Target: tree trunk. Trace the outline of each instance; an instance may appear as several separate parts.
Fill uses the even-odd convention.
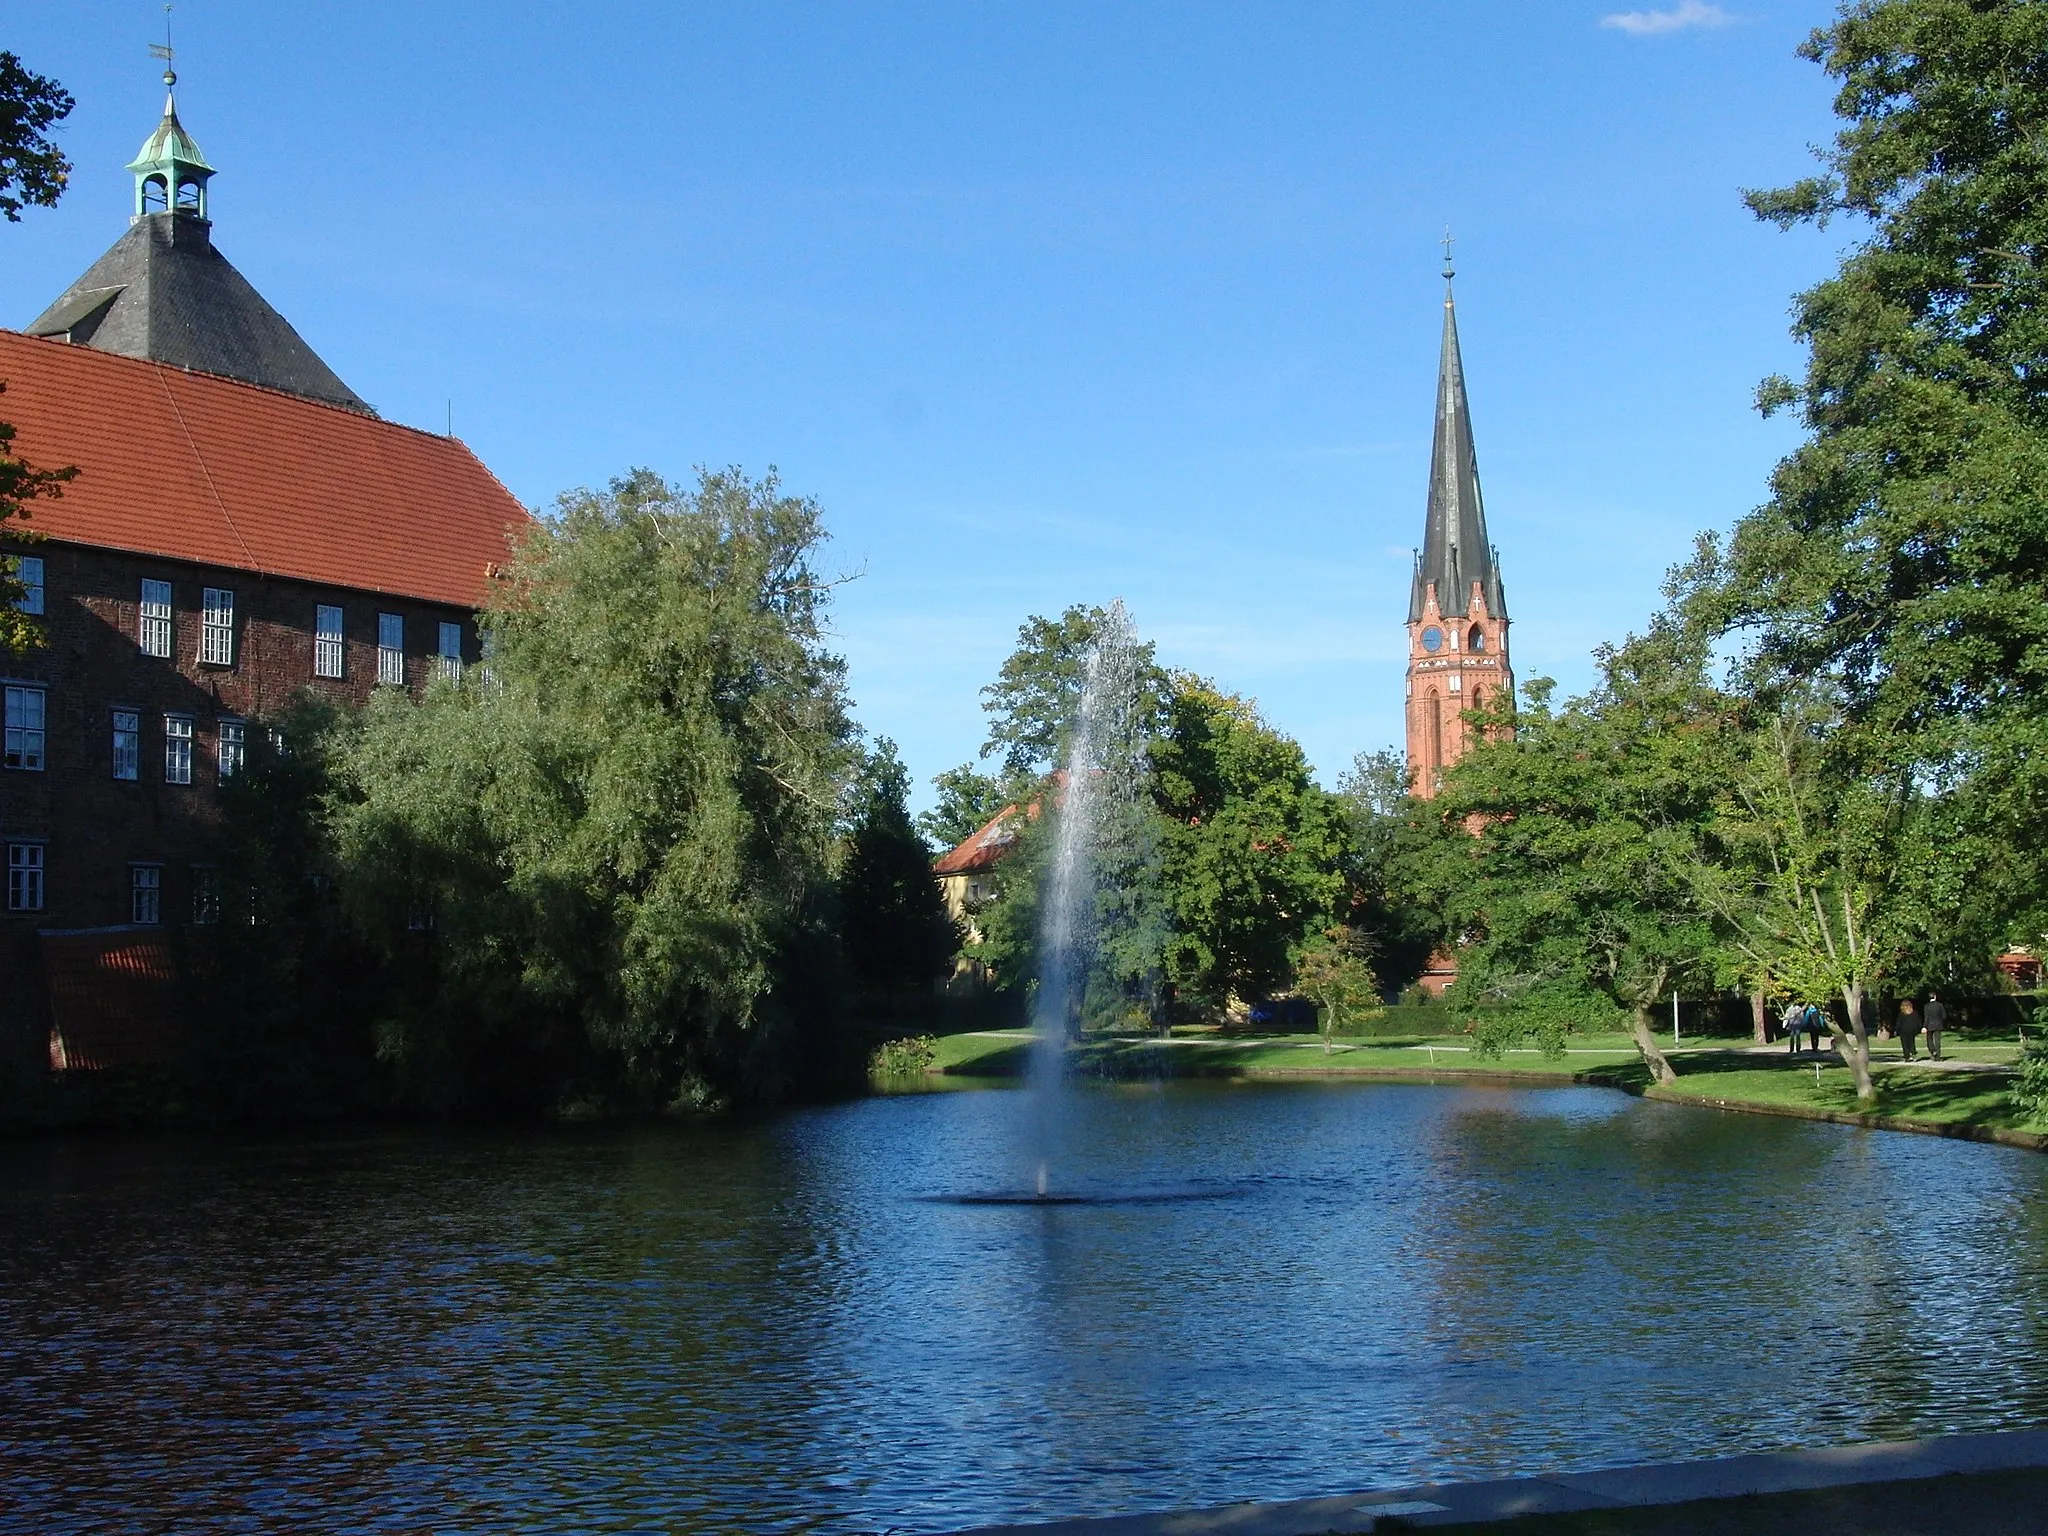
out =
[[[1829,1020],[1831,1032],[1836,1036],[1845,1059],[1850,1065],[1860,1108],[1870,1108],[1876,1099],[1871,1075],[1868,1032],[1865,1017],[1866,992],[1860,981],[1844,985],[1843,992],[1851,1029],[1845,1034],[1830,1016]]]
[[[1766,1010],[1766,994],[1761,990],[1751,993],[1750,1000],[1754,1044],[1761,1046],[1769,1043],[1769,1029]]]
[[[1677,1075],[1655,1040],[1650,1006],[1642,1006],[1633,1010],[1630,1016],[1632,1036],[1641,1056],[1658,1084],[1667,1086],[1675,1082]]]

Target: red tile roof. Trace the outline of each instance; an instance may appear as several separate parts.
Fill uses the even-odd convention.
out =
[[[40,941],[54,1019],[48,1051],[52,1070],[93,1070],[166,1061],[173,1055],[179,1038],[175,963],[161,929],[117,928],[43,933]]]
[[[38,468],[79,467],[60,500],[35,502],[29,527],[53,539],[465,606],[480,603],[491,564],[505,561],[508,532],[529,522],[524,508],[462,442],[262,387],[60,342],[0,330],[0,418],[16,425],[15,451]]]
[[[934,862],[934,874],[939,876],[975,873],[993,866],[1012,850],[1016,842],[1017,830],[1004,824],[1019,812],[1019,806],[1011,805],[1005,807],[980,829]],[[1030,811],[1035,815],[1037,808],[1034,803]]]

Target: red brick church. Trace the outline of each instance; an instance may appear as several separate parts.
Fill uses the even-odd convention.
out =
[[[214,246],[208,166],[170,100],[133,165],[135,203],[126,233],[21,332],[0,331],[0,417],[16,425],[15,451],[39,468],[77,467],[60,500],[34,504],[35,543],[5,543],[48,644],[24,656],[0,656],[5,715],[0,808],[7,886],[0,926],[0,1047],[70,1069],[157,1058],[172,1047],[176,1025],[167,929],[222,921],[223,903],[208,860],[218,824],[217,787],[239,770],[264,721],[300,691],[358,704],[379,686],[420,693],[436,678],[459,679],[480,657],[474,610],[526,511],[461,441],[378,419]]]

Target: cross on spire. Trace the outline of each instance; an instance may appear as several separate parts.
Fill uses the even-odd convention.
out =
[[[1452,253],[1454,238],[1450,228],[1447,224],[1441,243],[1444,249],[1444,264],[1443,275],[1448,283],[1454,276]]]

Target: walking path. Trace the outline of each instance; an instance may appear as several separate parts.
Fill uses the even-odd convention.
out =
[[[1346,1536],[1378,1530],[1476,1525],[1527,1516],[1665,1509],[1671,1516],[1587,1523],[1589,1529],[1651,1533],[1720,1529],[1730,1530],[2026,1532],[2043,1528],[2044,1476],[2013,1476],[2048,1472],[2048,1429],[1780,1452],[1572,1474],[1459,1484],[1433,1484],[1283,1502],[1242,1504],[1207,1510],[981,1528],[962,1536]],[[1845,1512],[1812,1509],[1802,1492],[1929,1479],[1942,1482],[1898,1489],[1877,1507],[1927,1507],[1933,1515],[1895,1524],[1874,1523],[1867,1507]],[[1745,1499],[1730,1511],[1732,1523],[1678,1518],[1683,1514],[1713,1514],[1712,1506],[1684,1510],[1700,1501]],[[1545,1522],[1541,1529],[1572,1529],[1577,1522]]]

